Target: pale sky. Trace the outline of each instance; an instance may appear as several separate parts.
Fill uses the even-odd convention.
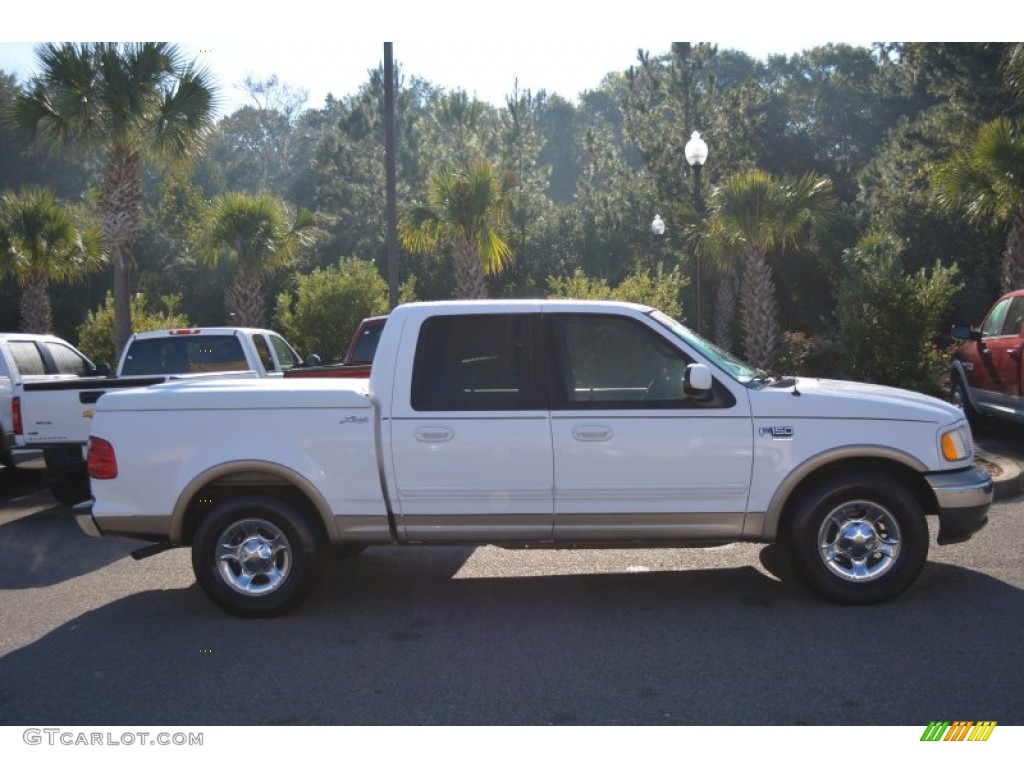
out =
[[[715,5],[649,0],[643,4],[530,0],[500,3],[477,0],[395,0],[352,6],[283,0],[179,0],[151,5],[160,13],[148,13],[138,0],[50,0],[43,13],[27,2],[6,10],[0,34],[0,68],[26,80],[36,67],[31,42],[77,40],[164,40],[176,42],[216,77],[227,112],[245,102],[236,84],[249,74],[261,79],[276,74],[282,82],[309,91],[308,107],[320,107],[329,91],[339,98],[354,93],[383,59],[383,39],[394,41],[394,56],[404,74],[419,76],[448,89],[459,88],[499,106],[518,80],[520,89],[545,90],[574,101],[581,91],[597,88],[608,72],[623,70],[636,62],[638,48],[656,55],[668,52],[672,39],[706,40],[762,58],[771,53],[794,53],[831,41],[866,45],[873,40],[956,39],[990,36],[971,27],[979,22],[913,18],[921,13],[894,10],[891,0],[864,0],[832,22],[821,19],[821,0],[732,0]]]

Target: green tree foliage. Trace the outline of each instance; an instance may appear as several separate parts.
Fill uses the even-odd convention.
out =
[[[794,180],[777,180],[761,170],[732,176],[714,192],[709,203],[709,215],[699,234],[699,247],[720,265],[719,289],[734,296],[734,305],[725,300],[716,301],[716,311],[725,315],[738,314],[743,332],[744,350],[748,361],[761,368],[770,369],[781,344],[781,329],[778,323],[778,308],[773,271],[768,260],[769,253],[800,248],[809,242],[814,230],[828,224],[837,208],[830,180],[810,175]],[[741,285],[737,294],[732,277],[735,271],[741,273]],[[718,318],[724,328],[729,325]]]
[[[548,295],[552,298],[559,298],[626,301],[642,304],[659,309],[672,317],[683,318],[681,295],[689,280],[682,274],[678,266],[667,270],[660,264],[651,271],[636,269],[626,276],[620,283],[612,288],[605,279],[588,277],[578,268],[570,277],[551,277],[548,283]]]
[[[937,260],[930,269],[907,272],[902,261],[903,244],[890,233],[868,233],[857,245],[844,253],[845,276],[837,288],[837,319],[852,378],[909,388],[935,395],[942,395],[939,383],[941,375],[948,371],[948,364],[933,347],[936,330],[954,295],[961,289],[957,266],[943,267]]]
[[[399,220],[399,234],[403,246],[414,253],[429,253],[445,247],[453,249],[457,297],[469,299],[486,298],[488,294],[484,275],[500,272],[511,262],[513,253],[499,231],[507,223],[509,214],[506,194],[491,165],[483,161],[476,161],[466,168],[457,170],[444,169],[433,175],[427,202],[407,209]]]
[[[108,362],[113,368],[119,359],[119,352],[115,342],[114,301],[112,293],[108,292],[102,305],[88,312],[84,323],[78,327],[78,347],[94,362]],[[136,332],[191,327],[187,316],[176,311],[182,297],[178,294],[159,297],[162,308],[152,308],[143,293],[136,293],[131,298],[130,306],[132,326]]]
[[[324,362],[340,362],[359,323],[365,317],[386,314],[388,310],[388,286],[372,261],[351,258],[340,260],[337,266],[318,268],[307,274],[296,276],[293,290],[282,292],[277,299],[274,323],[302,355],[317,353]]]
[[[202,146],[212,122],[214,96],[206,73],[186,62],[177,47],[166,43],[115,44],[111,43],[49,44],[37,48],[41,72],[26,92],[15,99],[9,112],[17,126],[38,145],[57,152],[74,145],[82,149],[101,148],[104,154],[104,168],[100,194],[103,234],[114,269],[117,344],[121,348],[131,332],[129,299],[134,244],[142,226],[142,194],[146,156],[168,163],[180,163],[194,156]]]
[[[248,327],[263,327],[264,305],[263,285],[266,277],[290,265],[300,251],[309,245],[314,234],[315,220],[310,212],[302,210],[292,213],[283,200],[267,194],[251,195],[240,193],[226,193],[210,203],[205,218],[205,246],[201,257],[214,267],[224,257],[234,262],[234,275],[226,296],[225,303],[233,325]]]
[[[550,277],[569,281],[576,275],[617,287],[633,273],[680,270],[690,280],[679,300],[694,316],[697,261],[694,242],[685,237],[698,218],[692,205],[694,177],[682,153],[693,128],[706,137],[711,153],[701,175],[703,200],[756,170],[774,179],[829,178],[839,205],[830,220],[800,244],[766,249],[759,280],[775,292],[776,319],[787,363],[835,365],[826,331],[838,325],[832,287],[845,279],[848,269],[839,256],[869,230],[889,230],[905,245],[899,257],[907,273],[955,263],[972,290],[954,295],[950,316],[977,318],[999,290],[1000,257],[1012,240],[1012,217],[968,219],[969,199],[941,206],[936,170],[948,164],[958,147],[969,158],[980,145],[983,128],[1002,119],[1020,133],[1023,46],[1004,43],[879,43],[863,49],[837,43],[763,61],[707,43],[676,43],[660,51],[638,51],[635,67],[609,74],[575,99],[514,89],[499,108],[402,72],[396,78],[398,199],[404,204],[429,203],[436,174],[474,162],[488,163],[506,204],[506,220],[491,225],[516,258],[482,282],[493,296],[544,295]],[[149,174],[116,201],[142,223],[131,251],[139,288],[150,295],[181,292],[183,312],[206,325],[223,322],[221,295],[235,279],[235,259],[203,260],[194,232],[207,201],[225,193],[272,191],[294,209],[314,210],[322,236],[284,268],[263,280],[262,294],[274,296],[313,267],[334,268],[341,253],[385,264],[383,70],[378,66],[354,95],[328,96],[322,105],[305,110],[305,95],[273,78],[248,81],[251,104],[219,121],[206,154],[184,174]],[[32,142],[15,132],[16,122],[0,124],[0,177],[11,190],[45,183],[62,199],[101,202],[114,130],[66,134],[67,143],[98,151],[25,158],[25,146],[48,147],[61,132],[47,119]],[[726,247],[701,239],[703,326],[736,317],[749,294],[738,281],[750,263],[739,240]],[[400,253],[401,277],[413,276],[424,298],[445,298],[457,293],[452,242],[425,253]],[[110,279],[109,270],[78,285],[51,285],[56,325],[67,335]],[[106,97],[93,45],[74,47],[90,77],[74,87],[94,87],[83,103],[73,89],[44,88],[59,116]],[[0,284],[0,325],[14,327],[23,291],[11,280]],[[20,85],[0,72],[0,110],[31,100],[37,84]],[[648,225],[657,212],[668,225],[664,237],[653,238]],[[111,45],[109,51],[159,53],[163,48]],[[139,61],[134,73],[159,70],[156,55]],[[149,146],[154,133],[141,131],[138,146]],[[75,58],[56,45],[65,64]],[[1002,183],[1010,183],[1016,171],[1004,171]],[[722,310],[710,312],[713,294]],[[184,93],[177,115],[187,113]]]
[[[21,330],[31,333],[51,333],[53,317],[48,287],[51,282],[76,281],[106,265],[106,256],[102,249],[102,236],[97,226],[79,224],[72,213],[47,189],[29,187],[18,193],[6,193],[0,200],[0,276],[11,275],[22,290],[20,306]]]
[[[1007,232],[1000,273],[1001,288],[1005,292],[1024,286],[1024,135],[1024,121],[1000,118],[983,125],[973,142],[965,149],[955,150],[951,158],[937,170],[934,176],[939,201],[947,210],[962,211],[972,223],[992,223],[1005,225]]]

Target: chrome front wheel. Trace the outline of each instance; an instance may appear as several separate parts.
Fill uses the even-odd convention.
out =
[[[929,536],[923,508],[909,483],[911,479],[879,469],[851,468],[848,472],[838,471],[804,490],[795,501],[781,534],[795,571],[810,588],[832,601],[848,604],[878,603],[899,595],[913,583],[927,560]]]
[[[888,509],[872,501],[857,500],[842,504],[826,515],[818,531],[818,549],[823,562],[828,569],[842,579],[854,582],[870,581],[880,578],[890,571],[898,561],[901,548],[901,534],[897,519]]]

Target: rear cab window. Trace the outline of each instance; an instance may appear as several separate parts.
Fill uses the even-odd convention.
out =
[[[132,343],[122,369],[122,375],[189,374],[249,371],[250,367],[239,339],[233,335],[191,335],[171,336],[136,340]]]

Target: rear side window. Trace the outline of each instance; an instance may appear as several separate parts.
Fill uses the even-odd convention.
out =
[[[249,367],[240,340],[234,335],[190,335],[135,340],[131,345],[122,370],[123,375],[181,374],[247,371]]]
[[[82,376],[88,375],[92,370],[86,359],[69,346],[58,342],[46,342],[46,346],[56,365],[58,373]]]
[[[418,343],[413,376],[412,407],[418,411],[476,411],[538,409],[547,407],[532,352],[535,322],[530,314],[449,316],[430,318],[422,326]]]
[[[16,367],[22,375],[41,375],[46,374],[45,364],[39,350],[33,341],[9,341],[9,348]]]

